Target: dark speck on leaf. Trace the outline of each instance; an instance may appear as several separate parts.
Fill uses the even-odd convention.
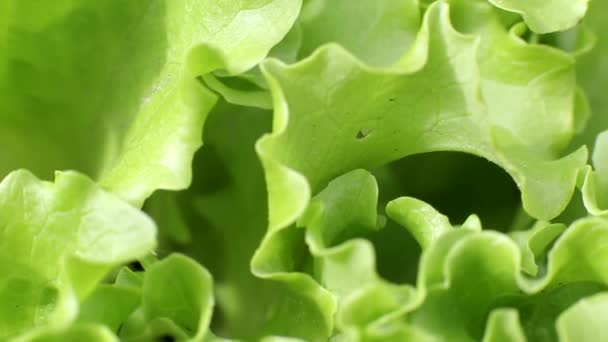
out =
[[[369,131],[359,130],[356,135],[356,139],[360,140],[365,138],[368,137],[371,132],[372,131]]]
[[[390,103],[391,102],[393,102],[397,99],[393,98],[389,98]]]

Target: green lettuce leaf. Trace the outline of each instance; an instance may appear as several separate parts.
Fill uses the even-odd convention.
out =
[[[130,286],[101,284],[81,303],[77,320],[79,322],[99,323],[104,325],[114,333],[118,333],[120,327],[126,320],[140,305],[141,290]]]
[[[387,0],[369,1],[327,0],[313,0],[305,3],[299,20],[302,32],[302,45],[299,51],[299,56],[307,56],[314,52],[318,47],[330,42],[339,44],[366,63],[379,66],[388,66],[394,63],[404,55],[413,42],[420,25],[420,12],[417,0]]]
[[[575,301],[606,289],[608,271],[598,256],[608,236],[608,221],[592,217],[576,222],[566,229],[563,225],[540,223],[528,231],[513,233],[515,241],[501,233],[481,230],[478,218],[472,216],[459,226],[453,226],[448,219],[423,202],[410,198],[399,198],[387,206],[387,215],[400,223],[420,241],[423,251],[416,288],[388,283],[378,275],[374,248],[368,239],[379,230],[376,211],[377,186],[373,177],[368,172],[356,170],[339,177],[313,198],[298,222],[299,228],[291,226],[268,235],[254,258],[254,263],[275,265],[273,276],[312,277],[330,293],[336,302],[335,327],[338,340],[384,340],[397,339],[429,341],[453,340],[524,341],[528,338],[537,341],[554,341],[557,337],[557,320]],[[286,236],[295,237],[303,229],[309,257]],[[543,270],[539,273],[538,259],[542,261]],[[536,279],[523,274],[539,274]],[[289,285],[294,287],[298,284],[293,280]]]
[[[318,308],[316,295],[304,295],[280,282],[256,278],[250,270],[251,259],[264,234],[267,222],[267,211],[264,174],[253,146],[259,136],[270,129],[271,112],[233,105],[220,101],[211,113],[205,126],[206,146],[195,156],[194,167],[196,176],[190,189],[181,193],[158,193],[151,197],[145,208],[159,224],[161,242],[159,253],[172,250],[179,251],[195,258],[214,274],[217,308],[212,324],[213,331],[219,335],[236,339],[257,340],[269,335],[299,337],[305,340],[322,340],[330,333],[330,329],[321,331],[318,323],[324,319]],[[288,313],[298,311],[297,317]]]
[[[156,339],[169,338],[177,340],[200,341],[209,333],[208,328],[214,303],[212,292],[212,280],[210,274],[194,260],[183,255],[173,254],[166,258],[151,265],[145,272],[141,292],[141,306],[123,322],[119,333],[121,340],[130,341],[146,341]]]
[[[176,0],[80,2],[76,0],[28,3],[11,0],[0,2],[0,178],[0,244],[0,340],[19,341],[254,341],[572,341],[602,339],[608,278],[605,247],[608,243],[608,139],[603,91],[606,44],[601,36],[605,4],[597,1],[433,0]],[[475,205],[477,188],[485,188],[486,206]],[[78,171],[57,172],[54,182],[43,181],[57,169]],[[587,146],[593,151],[592,165],[587,165]],[[582,194],[571,202],[576,186]],[[578,24],[589,7],[589,18]]]
[[[496,309],[489,316],[485,334],[484,332],[483,342],[525,342],[526,338],[520,324],[517,310],[510,309]]]
[[[608,236],[608,221],[591,217],[574,223],[562,234],[565,226],[540,223],[513,240],[500,233],[480,230],[479,220],[473,215],[459,227],[452,226],[448,220],[425,203],[409,198],[400,198],[387,205],[387,214],[405,226],[420,242],[424,249],[416,289],[388,284],[377,275],[373,248],[367,239],[378,229],[376,212],[377,187],[372,176],[365,171],[352,171],[334,180],[314,198],[298,222],[305,230],[305,239],[313,262],[298,261],[312,266],[292,269],[285,261],[303,257],[301,253],[285,245],[288,240],[280,239],[284,235],[295,236],[300,228],[291,226],[269,236],[256,255],[268,264],[277,265],[276,273],[309,274],[331,293],[337,303],[336,328],[343,340],[385,340],[389,339],[471,341],[483,338],[489,341],[499,340],[525,341],[526,337],[536,341],[554,341],[557,337],[557,321],[563,312],[578,300],[603,290],[607,284],[607,270],[598,256]],[[538,271],[536,259],[546,257],[546,267],[539,278],[527,278],[524,274]]]
[[[537,276],[539,273],[539,261],[545,256],[548,249],[551,245],[563,232],[567,227],[562,224],[550,224],[546,222],[539,221],[534,226],[527,230],[523,231],[514,231],[509,234],[512,239],[518,244],[521,252],[522,270],[530,276]],[[540,264],[540,267],[545,266]]]
[[[574,189],[579,168],[585,164],[587,151],[583,148],[561,159],[553,159],[557,151],[563,149],[573,132],[574,83],[573,59],[564,53],[544,47],[528,46],[512,34],[499,30],[491,11],[481,19],[482,40],[481,47],[472,36],[464,36],[450,26],[448,5],[438,1],[427,10],[422,28],[411,51],[399,64],[399,70],[374,69],[362,64],[337,45],[327,45],[302,62],[288,66],[271,59],[262,65],[273,93],[275,113],[272,134],[264,136],[257,142],[257,150],[265,168],[269,199],[269,235],[288,226],[301,215],[310,197],[332,178],[341,173],[359,167],[373,167],[413,154],[434,151],[461,151],[478,155],[493,161],[510,173],[521,190],[524,208],[534,217],[546,219],[554,217],[565,208]],[[545,62],[536,66],[498,68],[496,72],[489,66],[499,66],[503,61],[476,62],[479,53],[491,54],[495,43],[504,46],[506,55],[535,63],[543,56],[554,65]],[[553,105],[534,93],[538,92],[554,96],[564,107],[557,112],[549,111],[530,124],[522,119],[533,110]],[[517,95],[509,100],[525,104],[520,108],[505,107],[500,96],[506,87]],[[534,143],[525,140],[535,134]],[[523,120],[506,119],[519,117]]]
[[[287,63],[293,63],[313,53],[318,47],[330,42],[341,44],[361,59],[374,65],[383,66],[392,64],[402,57],[413,42],[420,25],[420,14],[418,2],[414,0],[383,0],[371,2],[359,1],[355,2],[342,0],[338,1],[315,0],[304,2],[301,14],[292,29],[279,44],[270,51],[269,56]],[[203,77],[206,85],[223,96],[225,100],[233,104],[272,109],[268,86],[259,68],[255,68],[246,73],[229,78],[224,75],[207,75]],[[334,21],[336,17],[343,18],[338,22]]]
[[[0,329],[1,338],[5,339],[24,333],[34,333],[37,327],[48,325],[55,327],[64,327],[74,319],[78,310],[77,302],[92,292],[98,282],[114,266],[143,256],[155,247],[156,232],[154,223],[145,215],[113,195],[102,190],[88,178],[75,172],[57,172],[54,183],[41,181],[27,171],[15,171],[7,176],[0,184],[0,227],[3,236],[0,257],[3,277],[1,282]]]
[[[521,15],[533,31],[540,33],[545,33],[566,30],[576,25],[582,19],[586,12],[589,0],[489,0],[492,4],[503,9],[517,13]]]
[[[558,319],[557,326],[560,341],[566,342],[573,341],[586,341],[601,340],[607,337],[605,314],[608,309],[608,297],[606,293],[601,293],[581,300],[564,312]]]
[[[482,337],[484,329],[484,322],[493,309],[504,307],[518,309],[523,324],[522,328],[528,338],[535,341],[552,341],[557,339],[556,321],[563,311],[576,301],[606,288],[606,269],[598,256],[608,235],[608,221],[591,217],[576,222],[569,227],[548,252],[547,259],[547,270],[542,277],[533,279],[523,276],[525,264],[518,246],[504,235],[494,232],[473,232],[456,228],[439,236],[433,235],[431,226],[427,226],[427,236],[436,236],[435,240],[424,250],[420,268],[417,305],[410,305],[404,308],[404,318],[408,325],[412,325],[442,340],[474,340]],[[401,200],[393,203],[393,211],[412,211],[411,205],[400,205]],[[411,223],[405,226],[415,234],[424,226]],[[492,325],[499,324],[491,319],[485,333],[492,334],[488,329],[498,329]],[[383,324],[404,324],[400,319]],[[437,214],[428,214],[428,221]],[[534,228],[529,234],[542,231]],[[514,334],[517,330],[509,329]]]
[[[212,280],[210,274],[194,260],[181,254],[172,254],[162,260],[149,264],[143,272],[134,272],[124,267],[116,277],[114,284],[102,284],[82,303],[78,321],[74,327],[81,325],[103,325],[115,334],[123,341],[146,341],[164,339],[187,341],[223,341],[208,330],[214,303],[212,291]],[[139,277],[142,283],[124,282],[127,277]]]
[[[121,1],[107,0],[90,3],[75,1],[28,3],[10,0],[3,5],[5,18],[0,25],[0,100],[4,105],[0,112],[1,144],[6,147],[0,159],[0,175],[22,166],[45,178],[57,169],[76,169],[100,180],[105,187],[138,206],[156,189],[181,189],[188,186],[191,176],[190,162],[193,154],[201,145],[201,128],[207,114],[218,98],[197,81],[196,77],[222,68],[231,73],[243,72],[258,63],[289,30],[299,12],[299,0],[237,1],[132,1],[127,4]]]

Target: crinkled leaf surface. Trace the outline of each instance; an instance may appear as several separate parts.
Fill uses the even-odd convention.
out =
[[[598,136],[591,167],[586,165],[586,150],[575,148],[605,128],[601,114],[584,130],[590,111],[603,111],[603,41],[588,55],[591,37],[582,25],[563,33],[539,34],[573,27],[586,10],[587,1],[448,0],[306,1],[300,14],[300,0],[104,1],[85,3],[69,0],[26,3],[11,0],[0,2],[0,146],[0,176],[19,166],[46,178],[55,169],[79,169],[119,196],[110,195],[82,175],[73,172],[59,173],[55,183],[42,182],[24,170],[11,174],[0,186],[0,228],[4,231],[0,256],[0,338],[19,336],[19,340],[102,340],[148,341],[153,339],[224,341],[224,337],[267,341],[520,341],[591,340],[601,334],[608,270],[605,266],[608,224],[605,218],[605,135]],[[378,213],[390,198],[413,195],[397,185],[418,181],[386,164],[411,155],[437,151],[462,152],[482,157],[508,172],[520,190],[524,209],[513,225],[505,215],[489,226],[474,213],[458,226],[429,204],[411,197],[398,197]],[[179,189],[188,186],[192,173],[195,184],[184,193],[157,193],[145,207],[161,226],[159,253],[141,259],[142,270],[119,269],[114,284],[95,285],[112,267],[143,255],[154,246],[154,227],[147,217],[118,198],[139,206],[155,189]],[[576,184],[580,187],[590,216],[568,225],[548,222],[565,208]],[[459,179],[447,157],[443,163],[409,164],[420,170],[431,164],[429,193],[443,186],[437,175],[450,173],[452,182]],[[602,29],[604,4],[595,0],[588,25]],[[448,196],[460,202],[459,223],[469,214],[466,190]],[[189,164],[201,141],[201,127],[210,114],[204,133],[208,146]],[[526,229],[505,234],[481,229],[485,227]],[[589,104],[574,79],[592,91]],[[485,187],[476,171],[465,175]],[[211,275],[193,260],[207,266],[217,282],[212,286]],[[369,172],[358,168],[374,169],[381,187]],[[273,131],[258,141],[254,152],[254,141],[267,130]],[[272,129],[268,110],[275,110]],[[274,58],[256,66],[267,54]],[[215,295],[218,305],[211,323]],[[192,259],[171,251],[187,252]]]
[[[149,340],[166,336],[178,340],[200,341],[207,333],[214,303],[212,292],[212,279],[209,273],[195,261],[181,254],[173,254],[152,265],[145,273],[143,285],[141,292],[141,308],[132,315],[124,324],[120,334],[121,339],[139,341]]]
[[[603,246],[608,235],[608,221],[598,218],[586,218],[570,226],[549,251],[547,257],[547,271],[541,278],[533,279],[523,276],[520,255],[517,245],[503,235],[495,232],[472,232],[458,228],[440,235],[425,249],[421,262],[418,288],[419,304],[405,309],[408,324],[418,327],[442,340],[475,340],[481,338],[485,321],[493,308],[510,307],[518,310],[525,335],[533,341],[554,341],[557,337],[556,320],[562,312],[578,300],[606,289],[606,269],[602,261]],[[393,211],[408,211],[410,206],[402,206],[395,202]],[[489,324],[498,324],[491,319]]]
[[[315,301],[322,313],[323,324],[332,327],[334,323],[332,316],[335,310],[335,330],[344,332],[346,339],[359,339],[366,335],[360,328],[399,308],[414,297],[411,286],[391,284],[381,279],[376,270],[375,254],[373,244],[364,238],[380,229],[376,211],[378,192],[375,180],[369,172],[361,170],[355,170],[335,179],[313,199],[298,223],[302,228],[292,226],[286,229],[278,230],[267,236],[253,258],[252,269],[260,276],[281,281],[292,288],[308,286],[310,275],[324,287],[315,289],[321,296]],[[306,246],[297,246],[305,240]],[[298,233],[303,229],[307,231],[303,234]],[[293,241],[301,238],[302,242]],[[322,289],[329,291],[330,295]]]
[[[373,65],[384,66],[392,64],[402,57],[411,45],[420,26],[420,12],[417,0],[346,1],[342,0],[337,1],[316,0],[304,2],[301,13],[296,24],[283,40],[270,51],[269,56],[287,63],[292,63],[309,55],[321,45],[331,42],[340,44],[363,60]],[[204,77],[205,82],[209,87],[223,95],[229,103],[272,109],[267,90],[267,85],[258,67],[244,74],[236,75],[236,79],[249,81],[246,87],[222,83],[226,78],[218,79],[210,75]],[[251,88],[255,84],[263,89]],[[337,22],[334,18],[341,18]]]
[[[358,167],[373,167],[411,154],[442,150],[456,150],[483,156],[507,170],[518,184],[526,211],[539,218],[552,218],[564,209],[574,189],[579,170],[586,163],[586,151],[582,149],[561,159],[555,159],[570,140],[575,130],[575,91],[573,57],[552,48],[525,44],[516,29],[510,32],[504,29],[491,6],[482,4],[474,7],[464,2],[454,2],[454,21],[461,28],[469,9],[472,20],[461,29],[474,35],[459,34],[450,24],[448,6],[441,2],[429,6],[420,32],[410,52],[395,65],[386,69],[370,68],[336,45],[325,46],[303,62],[288,66],[275,60],[266,62],[263,66],[273,97],[275,112],[273,133],[258,140],[257,149],[265,168],[269,197],[270,228],[252,263],[258,275],[301,277],[302,271],[312,274],[338,298],[344,295],[343,284],[362,283],[348,263],[359,264],[373,255],[363,242],[340,247],[340,262],[316,261],[311,268],[292,251],[302,249],[298,229],[289,225],[303,214],[306,219],[298,224],[304,225],[319,208],[314,203],[309,206],[309,197],[336,175]],[[463,225],[469,229],[448,234],[441,248],[429,252],[421,264],[420,284],[425,284],[419,298],[427,299],[411,316],[415,323],[412,328],[398,328],[394,334],[419,334],[419,328],[437,336],[437,314],[454,307],[466,308],[467,324],[454,315],[455,320],[440,320],[444,336],[470,336],[466,326],[475,325],[475,338],[481,338],[486,311],[481,311],[500,297],[519,293],[520,251],[512,240],[498,234],[472,234],[480,228],[473,218]],[[496,257],[461,256],[455,269],[477,269],[489,279],[487,287],[476,294],[463,295],[468,283],[467,277],[459,273],[455,292],[431,291],[433,284],[442,284],[444,277],[442,264],[449,262],[450,245],[470,234],[476,237],[469,242],[474,253],[496,253]],[[449,230],[447,219],[442,230],[433,219],[415,218],[428,215],[408,207],[402,219],[420,231],[413,234],[425,247]],[[323,250],[318,245],[322,238],[307,237],[314,257]],[[548,233],[536,238],[535,252],[551,241]],[[488,263],[467,266],[468,260],[479,259]],[[526,284],[526,291],[536,292],[539,285]],[[333,224],[323,232],[327,234],[341,225]],[[474,305],[464,305],[470,299]]]
[[[2,233],[0,260],[3,275],[1,283],[0,330],[3,339],[32,330],[45,324],[64,325],[74,318],[76,301],[91,292],[96,284],[111,267],[142,256],[154,248],[156,232],[154,224],[148,217],[113,195],[102,190],[88,178],[75,172],[60,172],[56,174],[55,183],[41,181],[27,171],[15,171],[7,176],[0,184],[0,229]]]
[[[574,189],[578,170],[587,161],[584,148],[561,159],[554,160],[555,152],[568,141],[573,129],[573,106],[574,96],[572,58],[553,50],[526,46],[524,42],[496,29],[491,15],[481,27],[491,32],[487,39],[504,39],[505,52],[517,56],[522,53],[545,55],[554,59],[555,67],[503,65],[501,61],[490,62],[497,70],[476,61],[477,56],[492,48],[478,45],[478,40],[455,31],[450,24],[448,6],[440,1],[427,9],[423,26],[411,51],[395,70],[373,69],[362,64],[337,45],[326,46],[305,61],[289,66],[273,60],[264,63],[264,67],[274,98],[275,114],[273,132],[258,141],[257,148],[265,167],[269,193],[271,229],[284,226],[296,218],[307,202],[309,192],[315,192],[330,179],[343,172],[359,167],[373,167],[413,154],[442,150],[467,152],[487,158],[507,170],[519,186],[525,208],[531,215],[546,219],[554,217],[564,209]],[[538,116],[538,121],[531,123],[537,136],[532,143],[524,139],[533,136],[528,123],[507,118],[534,114],[533,107],[545,108],[544,100],[533,94],[539,92],[556,92],[555,97],[565,96],[565,108]],[[517,94],[513,99],[528,105],[517,109],[500,103],[505,87]],[[528,84],[533,79],[542,84],[538,86]],[[554,128],[543,130],[543,123]]]
[[[273,232],[259,249],[254,262],[275,265],[273,276],[303,273],[312,275],[337,301],[336,328],[346,340],[383,340],[401,338],[421,340],[470,341],[484,339],[488,341],[524,341],[528,338],[535,341],[553,341],[557,338],[556,319],[577,300],[606,289],[606,270],[599,256],[608,234],[608,220],[589,218],[573,224],[560,236],[565,227],[540,223],[528,232],[521,232],[520,245],[503,234],[481,230],[475,215],[457,228],[452,227],[449,220],[424,203],[406,197],[389,203],[387,214],[404,225],[415,236],[419,236],[424,250],[416,289],[388,284],[376,275],[374,249],[364,237],[377,230],[375,208],[377,188],[371,175],[363,171],[352,171],[334,180],[318,195],[314,197],[298,224],[305,228],[290,227]],[[283,235],[295,235],[299,229],[306,229],[305,238],[313,260],[312,267],[298,268],[284,262],[297,259],[298,255]],[[532,274],[527,267],[537,267],[536,259],[546,257],[546,268],[540,278],[534,279],[524,276],[524,271]],[[520,256],[532,254],[528,265]],[[557,242],[549,248],[557,236]]]
[[[70,0],[29,3],[11,0],[3,4],[3,19],[0,30],[0,100],[3,104],[0,116],[2,131],[0,142],[4,147],[0,161],[0,175],[19,167],[25,167],[46,178],[55,169],[78,169],[101,180],[103,185],[138,205],[157,188],[176,189],[187,187],[191,177],[190,163],[193,153],[201,144],[201,125],[217,97],[201,86],[195,77],[220,68],[235,73],[253,67],[289,30],[299,11],[300,2],[296,0],[202,1],[182,0],[124,1],[106,0],[86,3]]]

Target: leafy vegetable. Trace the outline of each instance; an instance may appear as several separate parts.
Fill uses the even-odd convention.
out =
[[[556,31],[562,31],[570,28],[576,25],[582,18],[586,12],[588,4],[588,0],[563,1],[564,0],[548,1],[503,0],[490,0],[495,6],[521,14],[523,18],[533,31],[540,33],[546,33]]]
[[[608,122],[605,115],[608,47],[604,37],[606,3],[597,1],[441,0],[175,0],[25,1],[7,0],[0,3],[0,227],[0,339],[10,341],[512,341],[595,341],[604,339],[608,269],[605,264],[608,240]]]
[[[63,326],[73,320],[78,310],[77,301],[92,292],[97,282],[114,266],[143,256],[156,246],[154,223],[143,213],[123,202],[116,196],[105,192],[86,177],[73,172],[58,172],[54,183],[40,181],[27,171],[22,170],[11,173],[0,184],[0,226],[2,230],[2,250],[0,257],[3,274],[0,293],[3,304],[0,313],[0,332],[3,340],[29,330],[38,325]]]
[[[55,169],[75,168],[99,179],[103,185],[133,203],[140,204],[156,189],[182,189],[190,183],[191,173],[189,166],[192,155],[201,145],[200,129],[209,110],[216,101],[216,96],[200,85],[194,78],[222,67],[233,73],[241,72],[256,64],[290,27],[299,10],[299,1],[231,1],[221,4],[215,1],[164,0],[122,2],[115,0],[86,3],[71,1],[31,3],[11,0],[4,5],[0,69],[3,108],[0,112],[3,125],[2,144],[8,147],[2,159],[0,174],[16,167],[26,167],[45,175]]]

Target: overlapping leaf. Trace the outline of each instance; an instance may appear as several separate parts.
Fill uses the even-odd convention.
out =
[[[269,194],[270,234],[294,221],[303,211],[311,192],[315,192],[333,176],[357,167],[373,167],[411,154],[441,150],[456,150],[480,155],[505,168],[519,185],[525,209],[534,216],[547,219],[555,216],[566,206],[573,191],[579,168],[585,164],[586,153],[584,149],[554,161],[552,156],[569,141],[574,125],[573,111],[575,88],[573,81],[572,59],[558,51],[540,47],[529,47],[515,37],[499,29],[490,9],[481,9],[478,27],[488,38],[481,37],[481,47],[472,36],[465,36],[455,31],[450,24],[448,6],[440,1],[427,9],[423,26],[411,51],[400,63],[397,70],[369,69],[336,45],[325,46],[310,58],[290,67],[275,61],[265,62],[264,68],[273,93],[275,112],[273,132],[258,141],[257,148],[265,168]],[[505,58],[521,58],[522,62],[537,63],[538,58],[525,58],[531,54],[545,57],[543,64],[505,67],[499,56],[492,53],[495,44],[506,45]],[[501,102],[506,89],[516,95],[508,101],[521,103],[522,107],[514,108]],[[564,106],[557,111],[545,111],[553,95]],[[496,60],[476,62],[479,55],[485,53],[489,57],[496,55]],[[532,115],[534,119],[528,125],[523,119]],[[534,133],[539,138],[526,142]],[[543,129],[543,123],[552,129]]]
[[[493,4],[503,9],[521,14],[526,22],[535,32],[544,33],[566,30],[576,25],[582,19],[586,12],[589,0],[550,0],[546,1],[542,0],[488,0]]]
[[[0,228],[3,237],[1,242],[0,263],[2,270],[0,316],[0,337],[6,339],[24,333],[34,333],[37,327],[51,326],[63,327],[75,318],[78,300],[88,295],[111,267],[143,256],[155,247],[155,225],[148,217],[113,195],[105,192],[85,176],[72,172],[57,173],[55,183],[42,182],[26,171],[14,171],[0,185]]]
[[[421,243],[424,248],[419,271],[417,287],[391,285],[378,277],[374,260],[375,251],[367,239],[378,229],[375,210],[377,188],[373,177],[367,172],[353,171],[332,181],[311,203],[299,224],[305,228],[304,236],[310,253],[309,269],[290,268],[284,261],[302,257],[302,252],[285,246],[285,240],[275,237],[262,246],[257,262],[275,266],[276,274],[303,272],[312,276],[335,298],[337,304],[336,329],[345,340],[374,340],[469,341],[478,340],[497,341],[507,337],[514,341],[524,341],[526,337],[536,341],[552,341],[565,333],[558,329],[582,329],[574,326],[562,327],[561,314],[580,299],[607,289],[608,271],[603,264],[601,254],[608,235],[608,221],[597,218],[588,218],[572,224],[561,237],[562,226],[540,225],[517,240],[526,242],[520,246],[504,234],[482,230],[474,216],[455,229],[447,219],[425,203],[409,198],[402,198],[390,203],[387,209],[388,215],[404,225]],[[542,258],[543,276],[529,279],[523,272],[531,273],[527,265],[539,268],[535,260],[527,261],[520,256],[531,252]],[[295,236],[304,228],[289,227],[278,234]],[[575,314],[582,325],[582,314]],[[283,252],[271,254],[268,250]],[[553,246],[556,234],[559,238]]]
[[[259,339],[267,335],[300,337],[306,340],[319,340],[327,337],[332,328],[320,324],[329,317],[322,309],[323,302],[318,300],[317,293],[322,292],[311,280],[306,283],[313,291],[291,287],[277,279],[258,279],[250,272],[250,260],[266,229],[267,209],[263,171],[253,148],[256,139],[270,128],[271,112],[231,105],[221,102],[211,113],[205,128],[207,145],[195,158],[194,169],[198,176],[189,190],[180,194],[161,193],[154,195],[146,208],[159,223],[160,233],[165,239],[159,250],[177,250],[190,254],[214,273],[216,302],[219,308],[214,319],[213,330],[223,336],[242,339]],[[288,313],[298,311],[297,317]]]
[[[425,331],[442,339],[461,340],[472,340],[481,336],[485,319],[493,308],[508,307],[517,309],[524,324],[523,329],[530,340],[556,340],[555,321],[563,311],[578,300],[606,288],[606,269],[598,256],[608,235],[608,222],[602,219],[588,218],[572,224],[558,240],[548,253],[546,275],[535,280],[523,277],[518,249],[512,241],[499,234],[491,232],[460,234],[456,241],[453,236],[458,230],[446,234],[436,240],[436,244],[424,252],[421,268],[426,269],[424,263],[439,271],[432,282],[424,281],[424,270],[420,275],[419,289],[427,289],[420,307],[406,314],[409,324],[424,327]],[[430,256],[439,253],[445,257],[431,261]],[[449,239],[449,245],[440,241]]]
[[[308,56],[320,46],[330,42],[338,43],[362,60],[372,65],[383,66],[389,66],[401,58],[412,44],[420,25],[420,12],[417,0],[383,0],[370,2],[366,1],[328,0],[315,0],[305,3],[299,20],[302,32],[302,45],[299,52],[299,56]],[[343,18],[338,22],[336,18]]]
[[[267,341],[524,341],[585,340],[604,335],[602,318],[608,277],[603,246],[608,245],[606,148],[605,133],[597,137],[592,166],[586,166],[586,149],[576,149],[576,142],[589,141],[603,127],[601,115],[584,131],[590,110],[600,112],[604,101],[597,85],[603,80],[601,36],[597,54],[583,55],[590,45],[578,42],[579,35],[589,37],[583,27],[550,36],[536,34],[572,28],[586,11],[587,1],[448,0],[439,1],[391,0],[372,1],[307,0],[298,19],[301,2],[288,0],[198,1],[99,1],[92,4],[69,0],[31,4],[8,0],[0,4],[0,140],[0,175],[23,166],[46,178],[55,169],[75,168],[95,177],[114,197],[77,172],[58,173],[55,184],[40,181],[25,170],[10,174],[0,185],[0,230],[4,230],[0,266],[4,269],[0,290],[0,337],[40,341],[73,340],[99,341],[169,339],[189,341],[224,341],[220,336]],[[411,155],[439,151],[458,151],[485,158],[507,171],[520,189],[524,210],[536,219],[551,220],[564,210],[576,185],[580,186],[588,213],[593,214],[568,226],[539,220],[532,228],[507,234],[483,230],[478,216],[472,215],[458,227],[424,201],[404,196],[388,204],[389,225],[378,211],[378,184],[367,170]],[[158,262],[143,258],[144,272],[121,269],[114,283],[95,286],[111,267],[142,256],[154,246],[154,227],[150,220],[117,197],[139,206],[156,189],[183,189],[191,182],[190,162],[201,141],[201,128],[219,97],[223,98],[204,130],[210,145],[196,159],[194,187],[181,194],[159,193],[145,206],[161,226],[161,256],[176,249],[190,254],[209,269],[218,283],[212,287],[210,274],[192,259],[175,253]],[[418,263],[418,247],[396,253],[387,241],[397,233],[417,241],[423,251]],[[269,129],[270,112],[241,106],[275,110],[272,131],[255,144],[264,170],[255,158],[254,140]],[[575,80],[575,65],[584,86],[593,90],[589,107]],[[418,267],[416,284],[395,284],[404,281]],[[592,13],[602,13],[603,4],[591,2]],[[210,320],[215,300],[219,306],[212,324]],[[536,42],[567,48],[568,53]],[[601,26],[595,14],[589,23]],[[395,231],[398,222],[409,231]],[[268,54],[273,57],[256,66]]]
[[[289,30],[299,11],[300,2],[287,0],[249,1],[134,1],[128,2],[107,0],[90,3],[68,0],[31,3],[12,1],[4,3],[3,20],[0,28],[0,83],[2,108],[0,115],[2,130],[0,143],[4,146],[0,162],[1,176],[14,168],[25,167],[45,177],[57,169],[78,169],[101,180],[103,185],[138,206],[156,189],[180,189],[188,186],[191,176],[190,164],[193,153],[201,144],[201,128],[208,112],[216,100],[216,96],[201,86],[195,77],[217,69],[225,69],[231,73],[242,72],[254,66]]]

